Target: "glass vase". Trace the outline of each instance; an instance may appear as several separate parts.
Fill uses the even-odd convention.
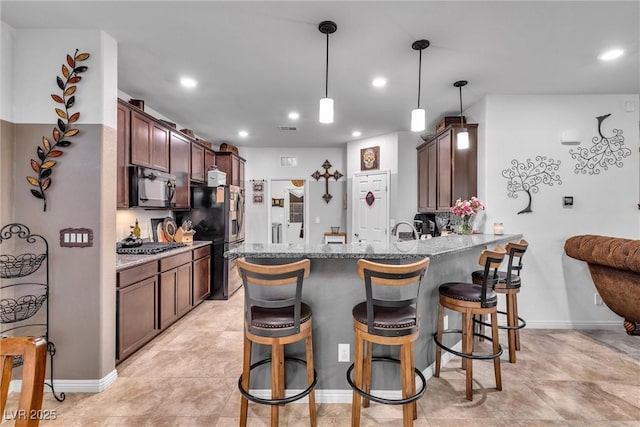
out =
[[[462,217],[462,222],[459,228],[459,234],[464,235],[468,235],[472,234],[471,217],[472,216],[468,215]]]

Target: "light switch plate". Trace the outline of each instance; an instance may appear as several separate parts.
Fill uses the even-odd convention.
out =
[[[66,228],[60,230],[59,234],[60,244],[61,247],[77,247],[81,248],[93,246],[93,230],[86,228]]]

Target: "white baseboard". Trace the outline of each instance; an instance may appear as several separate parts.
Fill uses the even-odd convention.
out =
[[[526,328],[533,329],[573,329],[577,330],[584,329],[608,329],[614,330],[620,328],[624,328],[622,320],[609,320],[607,321],[527,321],[527,325]]]
[[[53,384],[57,394],[59,392],[80,393],[97,393],[106,390],[111,384],[115,382],[118,376],[115,369],[101,379],[93,380],[54,380]],[[21,380],[12,380],[9,388],[9,392],[19,392],[21,388]],[[45,386],[45,393],[50,389]],[[47,379],[46,382],[50,382]]]
[[[317,389],[315,392],[316,403],[330,404],[343,403],[352,403],[352,389]],[[401,399],[401,390],[372,390],[371,394],[388,399]],[[271,399],[271,389],[251,389],[250,393],[255,396],[260,398]],[[435,362],[423,369],[422,373],[427,381],[433,376],[435,369]],[[453,354],[443,351],[442,356],[442,366],[445,366],[454,356]],[[285,397],[290,397],[303,391],[300,389],[291,389],[285,391]],[[461,341],[452,347],[457,351],[461,351]],[[309,398],[305,397],[295,402],[298,403],[307,403]],[[418,379],[415,386],[420,387]]]

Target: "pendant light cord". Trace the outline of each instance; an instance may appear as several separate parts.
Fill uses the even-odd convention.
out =
[[[421,86],[421,60],[422,50],[419,50],[419,65],[418,91],[418,98],[417,107],[419,110],[420,106],[420,102]]]
[[[326,62],[325,83],[325,98],[328,98],[328,76],[329,56],[329,33],[327,33],[326,36]]]
[[[460,107],[460,116],[461,126],[464,127],[463,117],[462,104],[462,86],[460,86],[459,89]]]

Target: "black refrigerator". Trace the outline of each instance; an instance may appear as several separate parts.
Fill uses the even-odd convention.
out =
[[[208,299],[227,299],[242,286],[242,282],[235,268],[235,261],[224,259],[224,252],[244,244],[244,197],[243,190],[239,187],[228,185],[218,187],[198,186],[191,186],[191,209],[187,212],[176,212],[176,220],[179,225],[186,219],[191,220],[195,231],[194,240],[203,240],[212,241],[211,272],[211,293]]]

